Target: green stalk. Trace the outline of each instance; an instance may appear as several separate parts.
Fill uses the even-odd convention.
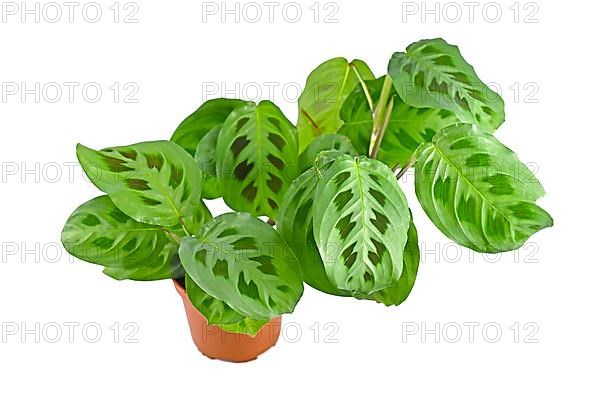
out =
[[[370,108],[372,115],[374,111],[374,104],[371,96],[366,85],[366,84],[355,65],[354,66],[351,62],[351,67],[357,78],[358,79],[366,98]]]
[[[374,159],[376,158],[386,129],[390,119],[393,106],[393,100],[388,102],[392,91],[393,83],[390,76],[386,75],[380,97],[373,113],[373,129],[369,149],[369,156]]]

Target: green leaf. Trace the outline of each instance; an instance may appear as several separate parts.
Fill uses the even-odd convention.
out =
[[[219,216],[205,225],[197,238],[187,237],[182,240],[179,253],[182,262],[187,273],[200,288],[212,296],[226,303],[237,312],[253,319],[270,319],[278,315],[292,312],[303,291],[303,286],[297,258],[278,232],[262,221],[245,213],[230,213]]]
[[[374,79],[374,75],[366,64],[360,60],[354,60],[350,62],[344,58],[334,58],[323,63],[310,73],[307,79],[306,85],[299,99],[298,120],[297,124],[300,141],[300,151],[304,150],[315,137],[322,135],[336,132],[342,123],[339,117],[340,109],[345,99],[359,82],[359,76],[364,80]]]
[[[332,283],[339,289],[366,295],[393,285],[400,278],[403,267],[403,249],[406,242],[410,218],[407,202],[391,170],[381,162],[364,157],[356,158],[348,156],[341,156],[329,166],[318,185],[315,200],[313,227],[315,239],[322,257],[327,275]]]
[[[460,121],[476,124],[484,130],[492,132],[504,122],[504,103],[501,97],[485,85],[477,76],[472,66],[465,61],[457,47],[449,44],[442,39],[432,39],[417,42],[412,44],[407,48],[406,53],[394,53],[388,67],[388,73],[392,77],[396,90],[404,102],[413,107],[425,107],[446,110],[456,115]]]
[[[201,203],[201,190],[202,174],[192,157],[176,144],[168,141],[158,141],[140,143],[127,146],[117,147],[96,151],[79,144],[77,148],[77,156],[87,175],[96,186],[108,195],[118,208],[137,221],[149,224],[165,226],[173,226],[181,222],[190,223],[195,212]]]
[[[247,103],[243,100],[219,98],[206,101],[193,113],[186,118],[178,127],[172,136],[171,141],[176,143],[186,150],[190,155],[194,156],[199,142],[202,138],[216,126],[222,125],[231,112],[236,108]]]
[[[207,320],[210,325],[215,325],[228,332],[246,334],[254,337],[269,320],[255,320],[244,316],[236,312],[226,303],[211,296],[205,292],[186,274],[185,281],[187,294],[190,301],[195,308],[198,309]]]
[[[450,111],[437,109],[411,107],[395,96],[393,109],[387,130],[383,138],[377,159],[392,167],[398,165],[403,166],[407,164],[418,147],[422,143],[431,141],[432,137],[441,129],[459,121]],[[373,118],[367,99],[361,86],[357,85],[354,91],[344,103],[340,115],[344,123],[338,132],[349,137],[357,150],[363,155],[368,154],[373,126]],[[375,80],[367,81],[366,85],[373,100],[376,104],[380,97],[385,77]]]
[[[285,192],[297,174],[298,147],[296,129],[276,106],[267,100],[257,105],[251,103],[236,109],[225,122],[217,140],[216,169],[224,200],[233,210],[248,212],[254,215],[275,218]]]
[[[520,162],[516,155],[491,135],[480,131],[472,125],[461,124],[447,129],[435,136],[432,143],[424,147],[416,163],[416,194],[427,215],[444,234],[460,244],[477,251],[494,253],[512,250],[521,246],[534,233],[553,224],[551,216],[534,202],[545,194],[542,186],[528,168]]]
[[[401,277],[395,285],[374,293],[368,299],[374,300],[387,306],[399,305],[407,299],[415,283],[417,275],[420,259],[420,255],[417,231],[411,218],[406,246],[405,245],[403,256],[403,269]]]
[[[357,156],[358,154],[356,150],[353,146],[349,138],[345,136],[336,134],[329,134],[316,137],[300,155],[298,164],[301,172],[303,172],[314,166],[317,156],[323,151],[332,150],[336,150],[341,153],[353,156]]]
[[[337,295],[347,295],[332,284],[327,276],[318,248],[315,242],[313,231],[313,204],[319,177],[316,168],[310,168],[294,181],[286,193],[276,225],[278,230],[294,252],[300,262],[300,266],[304,281],[311,286],[326,293]]]
[[[183,276],[183,269],[176,263],[177,245],[169,239],[161,227],[139,223],[128,216],[118,209],[108,196],[100,196],[85,203],[77,208],[68,219],[62,231],[61,238],[63,245],[68,252],[79,259],[106,267],[104,273],[116,279],[149,280],[156,280],[172,278]]]
[[[198,166],[201,170],[203,179],[202,188],[202,197],[206,199],[213,199],[221,197],[221,193],[216,173],[216,148],[218,136],[223,125],[217,125],[206,134],[199,142],[194,157]]]

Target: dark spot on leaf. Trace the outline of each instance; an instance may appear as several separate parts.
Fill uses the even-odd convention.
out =
[[[237,158],[241,152],[250,142],[245,135],[241,137],[239,137],[232,143],[231,147],[231,151],[235,159],[236,158]]]
[[[512,186],[513,180],[511,176],[504,174],[500,173],[485,178],[483,181],[491,184],[493,186],[489,188],[490,193],[500,195],[510,195],[514,193],[514,190]]]
[[[292,292],[291,288],[289,286],[285,285],[280,285],[276,287],[278,288],[277,289],[282,292],[287,294]]]
[[[284,169],[284,162],[276,156],[269,154],[267,157],[271,164],[277,168],[277,169],[282,170]]]
[[[424,132],[421,133],[421,137],[423,137],[424,141],[428,142],[431,141],[434,136],[435,136],[436,132],[434,129],[430,128],[425,128]]]
[[[249,120],[248,116],[243,118],[239,119],[236,125],[236,131],[239,131]]]
[[[376,228],[382,235],[385,234],[388,228],[390,222],[388,218],[383,214],[378,212],[379,211],[372,209],[373,213],[375,214],[375,218],[370,220],[372,223]]]
[[[424,82],[425,76],[423,71],[420,71],[414,78],[414,84],[417,86],[423,86]]]
[[[434,78],[429,85],[428,88],[429,91],[440,93],[444,95],[448,95],[448,87],[447,85],[444,81],[440,84],[438,84],[437,80]]]
[[[358,256],[357,252],[354,252],[355,243],[353,243],[348,246],[341,254],[344,260],[344,263],[347,268],[351,268],[352,266],[355,262]]]
[[[257,249],[256,242],[253,237],[243,237],[236,240],[236,241],[232,243],[234,250],[255,250]]]
[[[386,203],[386,199],[383,193],[373,188],[371,188],[370,187],[369,192],[374,199],[383,207]]]
[[[370,173],[372,174],[369,174],[370,179],[374,181],[377,184],[381,183],[380,182],[380,177],[378,175],[374,174]]]
[[[386,248],[384,244],[377,240],[373,238],[371,238],[371,241],[374,246],[375,246],[376,252],[376,253],[380,259],[383,259],[383,256],[386,250]]]
[[[258,270],[267,275],[277,276],[276,268],[273,263],[273,257],[265,255],[260,255],[262,256],[252,257],[249,259],[258,263],[259,263]]]
[[[452,112],[451,112],[447,110],[439,110],[438,115],[443,119],[445,119],[453,115]]]
[[[536,219],[539,213],[538,208],[536,205],[526,202],[519,202],[508,207],[514,216],[521,219]]]
[[[248,163],[248,160],[245,160],[238,164],[234,170],[234,174],[238,181],[243,181],[253,169],[254,163]]]
[[[147,181],[140,179],[126,179],[125,182],[128,187],[135,190],[146,191],[151,189],[149,186]]]
[[[134,171],[135,169],[127,165],[127,161],[106,155],[102,155],[103,160],[111,172],[119,173],[128,172]]]
[[[351,175],[350,172],[346,171],[339,174],[334,178],[336,185],[337,188],[339,189],[346,181]]]
[[[341,210],[353,197],[352,191],[353,190],[349,189],[348,190],[337,194],[335,198],[334,199],[334,203],[336,207],[337,211],[341,211]]]
[[[436,54],[439,52],[431,45],[428,46],[426,46],[421,49],[420,52],[425,55]]]
[[[366,271],[365,272],[363,275],[363,278],[366,284],[367,283],[371,283],[374,281],[374,277],[373,276],[370,272]],[[369,254],[369,258],[371,258],[371,254],[375,254],[371,252]],[[378,263],[372,261],[375,266]],[[376,255],[375,256],[376,258]]]
[[[467,101],[460,97],[458,93],[456,93],[454,97],[454,101],[462,108],[467,111],[470,112],[470,107]]]
[[[115,240],[104,237],[100,237],[91,242],[98,247],[104,250],[107,250],[111,248]]]
[[[459,140],[453,143],[450,147],[451,150],[455,150],[470,149],[475,147],[473,143],[472,138],[468,137]]]
[[[276,201],[270,198],[268,198],[267,201],[272,210],[276,210],[279,207]]]
[[[439,57],[438,57],[433,60],[434,64],[439,65],[445,66],[449,66],[453,67],[454,65],[454,63],[451,57],[447,55],[443,55]]]
[[[196,252],[194,256],[195,260],[201,264],[205,265],[206,261],[207,250],[205,249],[200,249],[200,250]]]
[[[484,101],[485,99],[483,95],[479,90],[475,89],[468,89],[469,92],[473,98],[479,101]]]
[[[242,191],[242,196],[250,202],[254,201],[257,195],[257,189],[254,185],[252,181],[251,183],[246,186]]]
[[[281,129],[280,121],[278,119],[271,117],[267,117],[268,120],[279,132]]]
[[[171,172],[170,175],[169,186],[174,189],[175,189],[181,184],[183,177],[183,169],[178,167],[173,164],[170,164],[170,168]]]
[[[137,153],[135,150],[131,149],[120,149],[118,152],[124,157],[129,159],[133,161],[135,161],[137,157]]]
[[[162,204],[161,201],[160,201],[143,196],[141,198],[142,200],[146,205],[153,206]]]
[[[238,231],[234,228],[226,228],[216,237],[221,238],[223,238],[228,236],[232,236],[238,234]]]
[[[218,277],[222,277],[229,280],[228,264],[226,260],[222,260],[218,259],[212,269],[214,275]]]
[[[137,238],[132,238],[123,246],[123,250],[128,251],[134,250],[137,244]]]
[[[268,136],[269,141],[275,145],[279,150],[282,150],[286,144],[283,138],[279,135],[275,133],[269,133]]]
[[[465,84],[469,83],[469,79],[468,79],[467,75],[461,72],[450,72],[449,75],[450,75],[457,81],[461,83]]]
[[[99,225],[101,222],[98,217],[92,214],[88,214],[82,219],[82,223],[87,226],[92,227]]]
[[[483,112],[484,112],[489,115],[491,116],[495,113],[494,112],[491,108],[487,106],[483,106],[482,108]]]
[[[475,199],[471,197],[467,200],[465,197],[461,197],[456,208],[458,220],[463,223],[465,222],[468,223],[476,224],[477,220],[475,204]]]
[[[238,290],[241,294],[251,298],[259,300],[260,299],[257,286],[252,280],[248,283],[246,283],[244,274],[245,273],[241,272],[238,278],[238,282],[237,286]]]
[[[467,167],[487,167],[491,165],[492,160],[490,155],[486,153],[476,153],[467,158],[465,162]]]
[[[338,221],[336,225],[336,229],[337,228],[339,233],[342,240],[345,240],[352,231],[356,225],[356,221],[352,221],[351,223],[352,213],[349,213]]]
[[[189,197],[191,193],[191,191],[189,185],[185,182],[183,182],[183,192],[181,198],[181,202],[185,202]]]
[[[277,305],[277,304],[273,298],[269,297],[268,303],[270,308],[272,309],[276,307]]]
[[[145,154],[145,156],[148,168],[152,169],[155,168],[159,172],[162,168],[164,164],[164,159],[162,155],[160,154]]]
[[[269,174],[269,179],[267,182],[268,187],[275,193],[279,193],[282,187],[283,182],[280,178],[270,173]]]

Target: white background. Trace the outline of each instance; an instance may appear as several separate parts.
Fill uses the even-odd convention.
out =
[[[66,399],[147,398],[411,398],[493,399],[560,398],[597,399],[599,272],[597,259],[597,183],[598,111],[597,2],[587,1],[517,3],[500,1],[482,11],[487,2],[478,3],[470,21],[469,8],[461,2],[438,6],[439,21],[430,13],[422,23],[423,4],[413,16],[405,3],[379,0],[317,4],[321,11],[315,23],[314,1],[300,2],[301,20],[293,24],[294,8],[276,7],[272,22],[262,1],[262,20],[252,24],[256,9],[239,6],[239,23],[232,14],[222,23],[220,1],[216,15],[208,15],[206,1],[137,1],[136,24],[122,21],[135,8],[122,2],[117,24],[111,1],[98,1],[103,11],[101,21],[91,24],[82,17],[82,1],[71,24],[65,5],[61,22],[50,23],[56,12],[47,7],[38,24],[30,14],[23,24],[20,10],[0,23],[0,82],[49,88],[36,103],[35,95],[10,95],[0,102],[0,158],[2,165],[0,224],[2,263],[0,270],[0,319],[5,337],[0,342],[0,397],[7,399],[58,398]],[[439,233],[417,204],[410,180],[402,183],[414,213],[423,252],[418,280],[410,299],[397,308],[325,295],[309,288],[294,313],[285,317],[285,334],[276,347],[253,362],[239,365],[209,360],[198,353],[192,343],[181,302],[170,281],[143,283],[113,281],[101,273],[101,268],[68,257],[59,247],[62,224],[75,207],[99,193],[74,166],[76,142],[95,148],[169,138],[178,123],[208,98],[224,95],[256,97],[256,87],[263,89],[260,98],[274,99],[292,121],[296,121],[296,89],[316,65],[335,56],[364,59],[378,75],[383,75],[390,55],[418,39],[442,37],[459,47],[484,81],[498,84],[506,102],[507,120],[496,135],[535,168],[548,193],[541,203],[554,217],[556,226],[534,236],[526,248],[491,261],[453,245]],[[97,103],[83,97],[82,86],[88,83],[98,84],[104,92]],[[409,326],[434,330],[439,324],[439,344],[434,334],[406,336]],[[136,343],[124,343],[127,322],[137,325]],[[96,331],[81,332],[87,322],[103,329],[98,343],[88,343]],[[63,97],[54,104],[52,88],[53,82],[63,86]],[[40,343],[33,334],[21,335],[23,328],[32,329],[40,323]],[[71,103],[64,82],[79,83]],[[79,323],[71,344],[66,323]],[[133,104],[124,101],[132,87],[139,88]],[[220,202],[209,203],[215,215],[226,210]],[[471,344],[466,323],[478,323]],[[56,323],[63,328],[59,343],[49,343],[56,336]],[[111,87],[116,81],[121,89],[116,104]],[[324,18],[334,10],[337,23],[326,23]],[[494,344],[495,327],[500,327],[503,335]],[[463,336],[454,344],[457,323]],[[115,342],[114,323],[119,323],[120,335]],[[211,90],[223,84],[229,93]],[[457,3],[463,18],[455,21]],[[5,335],[17,325],[18,334]],[[497,7],[503,12],[495,23]],[[515,343],[516,322],[520,334]]]

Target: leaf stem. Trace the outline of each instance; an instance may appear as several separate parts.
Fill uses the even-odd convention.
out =
[[[374,146],[369,158],[376,159],[381,146],[382,141],[385,133],[389,124],[389,123],[393,109],[394,103],[394,96],[390,100],[386,109],[385,117],[378,132]]]
[[[386,129],[389,122],[393,105],[393,101],[389,101],[393,83],[390,76],[386,74],[380,97],[373,113],[373,129],[369,149],[369,156],[374,159],[376,158]]]
[[[400,180],[409,169],[413,167],[414,163],[415,163],[419,153],[424,144],[425,143],[421,143],[413,153],[408,163],[399,170],[396,174],[396,180]]]
[[[187,236],[192,236],[187,229],[184,222],[183,217],[180,216],[179,221],[181,226],[183,230]]]
[[[351,67],[357,78],[362,88],[370,108],[372,115],[374,111],[374,103],[366,85],[366,84],[355,65],[351,63],[350,62]]]
[[[179,245],[181,244],[181,238],[171,231],[164,227],[161,227],[161,231],[162,230],[173,240]]]

